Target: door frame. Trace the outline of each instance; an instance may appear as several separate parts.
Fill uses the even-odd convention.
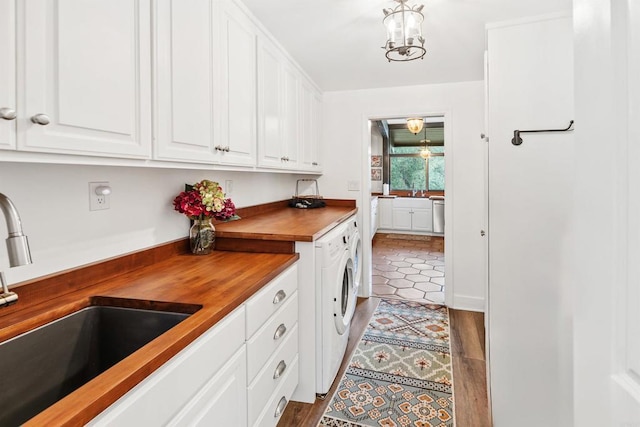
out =
[[[369,111],[362,114],[362,130],[361,153],[363,161],[361,169],[362,190],[360,193],[359,210],[362,214],[361,221],[363,225],[361,230],[363,265],[363,271],[360,296],[367,297],[372,296],[372,264],[371,205],[370,201],[371,193],[370,183],[371,179],[370,165],[371,147],[371,121],[390,119],[402,119],[414,116],[422,117],[433,116],[444,116],[445,178],[445,190],[446,198],[444,243],[445,241],[445,306],[454,307],[454,292],[455,286],[453,264],[454,247],[453,242],[453,204],[454,200],[453,159],[454,145],[452,128],[453,122],[453,115],[450,109],[444,108],[434,108],[420,111],[411,110],[399,111],[395,109],[391,111]]]

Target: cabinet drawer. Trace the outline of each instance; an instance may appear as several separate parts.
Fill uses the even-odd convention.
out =
[[[127,425],[164,425],[195,398],[200,390],[217,375],[219,371],[244,343],[245,317],[244,307],[240,307],[184,349],[95,418],[89,425],[96,426]],[[244,354],[238,357],[244,359]]]
[[[247,323],[246,337],[250,338],[265,322],[272,315],[290,299],[293,294],[297,289],[297,266],[294,265],[274,279],[271,283],[257,293],[246,303]]]
[[[259,427],[271,427],[276,426],[288,402],[297,386],[299,377],[298,364],[298,357],[296,356],[291,365],[291,370],[286,374],[281,383],[271,397],[263,411],[260,415],[254,426]]]
[[[248,381],[251,382],[266,362],[289,334],[291,334],[294,327],[297,323],[298,313],[298,295],[295,291],[288,302],[261,328],[247,342],[248,364]]]
[[[298,328],[296,324],[275,354],[269,359],[248,389],[248,413],[249,425],[253,424],[263,410],[267,402],[273,393],[288,373],[294,360],[298,353]]]

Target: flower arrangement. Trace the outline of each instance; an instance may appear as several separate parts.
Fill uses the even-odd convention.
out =
[[[218,182],[206,180],[190,185],[186,185],[186,189],[177,196],[173,201],[174,209],[180,213],[187,215],[191,220],[212,218],[223,221],[237,219],[235,206],[231,199],[226,197],[221,187]]]

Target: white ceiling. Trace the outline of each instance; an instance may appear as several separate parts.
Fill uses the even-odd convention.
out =
[[[386,34],[382,22],[382,8],[393,8],[397,3],[391,0],[242,0],[246,5],[324,91],[344,90],[479,80],[483,80],[483,52],[485,48],[485,24],[561,11],[571,11],[572,0],[408,0],[409,5],[424,4],[425,21],[423,25],[427,53],[424,59],[406,62],[387,62],[383,48]]]

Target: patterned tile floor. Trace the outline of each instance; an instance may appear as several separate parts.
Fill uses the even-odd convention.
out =
[[[373,240],[373,254],[372,258],[373,272],[372,282],[374,295],[386,298],[394,298],[426,303],[444,304],[445,269],[444,254],[444,238],[437,236],[410,235],[378,233]]]

